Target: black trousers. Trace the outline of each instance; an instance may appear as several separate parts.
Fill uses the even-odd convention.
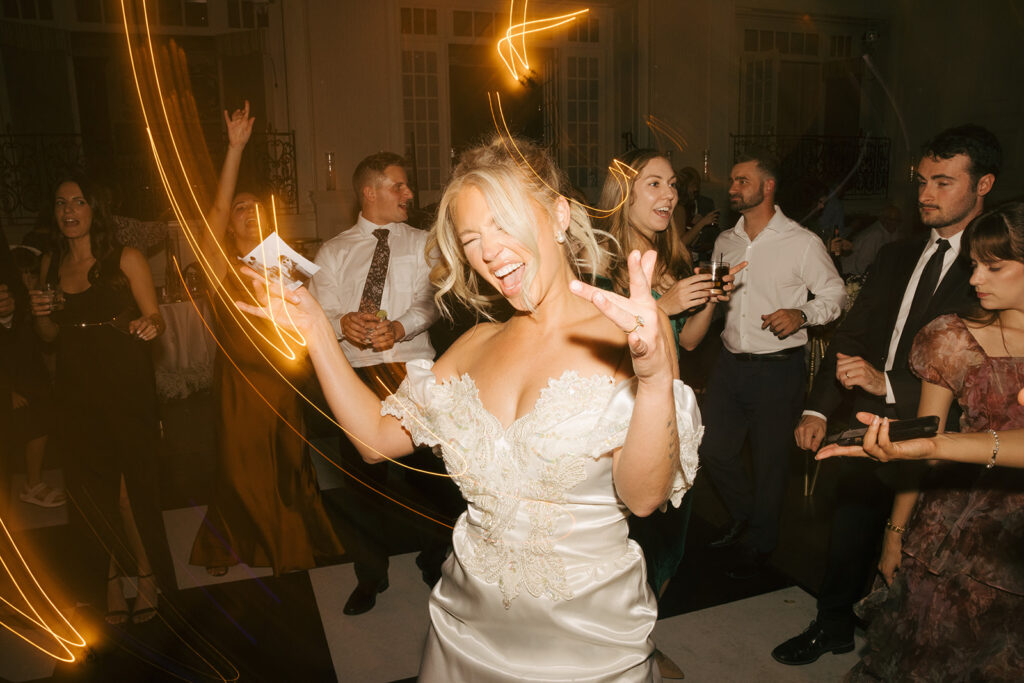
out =
[[[709,382],[703,410],[705,433],[700,449],[700,459],[733,519],[749,523],[743,542],[752,550],[766,555],[777,546],[781,506],[787,483],[790,454],[794,447],[793,431],[803,402],[806,370],[803,352],[795,352],[783,358],[745,360],[723,349]],[[741,457],[742,446],[749,435],[753,459],[753,478],[748,474]]]
[[[827,631],[837,637],[852,636],[856,621],[853,607],[865,594],[875,576],[886,519],[890,513],[895,491],[915,486],[927,466],[916,462],[879,463],[865,460],[841,459],[839,463],[839,481],[836,493],[836,508],[832,519],[826,567],[818,600],[818,622]]]

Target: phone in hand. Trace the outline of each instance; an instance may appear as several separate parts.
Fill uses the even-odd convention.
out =
[[[939,420],[938,416],[928,416],[905,420],[890,421],[889,426],[889,435],[890,441],[895,442],[918,438],[926,438],[935,436],[938,430]],[[861,446],[868,427],[856,428],[831,435],[825,439],[823,445],[837,444],[841,446]]]

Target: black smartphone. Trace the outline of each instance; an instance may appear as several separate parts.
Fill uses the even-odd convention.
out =
[[[917,438],[925,438],[934,436],[938,430],[939,420],[938,416],[928,416],[905,420],[891,421],[889,425],[889,437],[892,442],[902,441]],[[862,428],[848,430],[828,436],[822,445],[828,445],[835,443],[841,446],[861,445],[868,428],[863,426]]]

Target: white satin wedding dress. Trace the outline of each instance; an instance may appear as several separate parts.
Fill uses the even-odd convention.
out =
[[[397,393],[386,400],[382,412],[398,417],[417,443],[440,447],[447,469],[469,504],[453,531],[453,551],[429,600],[431,624],[420,671],[421,682],[550,681],[659,681],[650,637],[657,615],[655,598],[646,583],[644,562],[638,545],[627,538],[627,509],[616,496],[612,479],[612,451],[623,444],[632,413],[637,380],[614,383],[609,376],[581,377],[572,370],[549,382],[531,411],[505,428],[479,402],[476,385],[468,375],[438,384],[428,361],[409,362],[407,378]],[[693,392],[678,380],[674,387],[681,465],[672,487],[671,503],[677,506],[694,479],[702,427]]]

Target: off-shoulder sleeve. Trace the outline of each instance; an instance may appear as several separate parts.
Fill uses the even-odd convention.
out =
[[[924,381],[947,388],[958,395],[962,389],[967,369],[974,364],[974,357],[978,353],[969,331],[958,316],[950,314],[938,317],[921,329],[915,337],[909,360],[911,369],[915,375]]]
[[[696,475],[698,463],[698,449],[704,430],[695,396],[691,388],[679,380],[675,380],[673,387],[677,427],[679,439],[679,468],[675,471],[668,500],[675,507],[679,506],[684,495],[692,486]],[[592,457],[598,457],[622,446],[625,442],[634,405],[638,381],[634,378],[617,387],[594,431],[589,451]]]
[[[382,402],[381,416],[391,415],[398,418],[416,444],[433,447],[439,444],[440,440],[433,427],[433,413],[436,408],[433,394],[437,384],[432,368],[434,362],[423,359],[410,361],[406,364],[407,376],[395,393],[389,396]]]

